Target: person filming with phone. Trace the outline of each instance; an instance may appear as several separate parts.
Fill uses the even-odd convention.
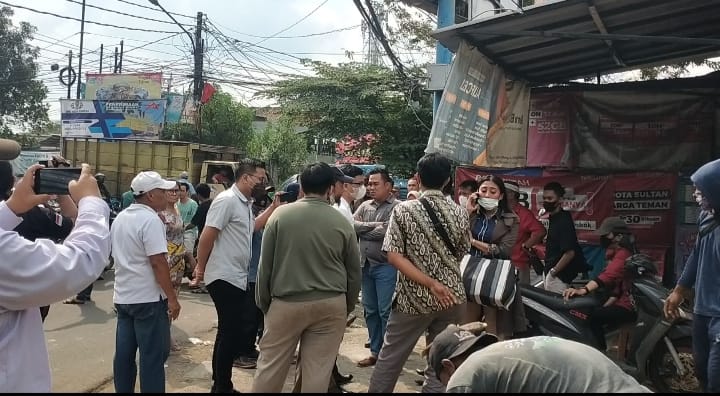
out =
[[[34,189],[35,179],[42,170],[42,165],[32,165],[15,187],[14,191],[0,203],[0,254],[4,258],[0,262],[0,363],[4,373],[0,377],[0,392],[6,393],[27,392],[49,393],[51,389],[51,373],[39,307],[55,303],[79,291],[97,278],[103,270],[110,252],[109,221],[109,207],[102,199],[89,165],[83,164],[79,177],[66,185],[71,197],[78,205],[77,219],[74,227],[61,245],[47,239],[27,240],[12,230],[25,221],[22,216],[50,199],[51,195],[35,193]],[[0,160],[12,160],[5,153],[0,146]]]

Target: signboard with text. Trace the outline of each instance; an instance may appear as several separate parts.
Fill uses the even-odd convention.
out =
[[[164,115],[166,100],[125,101],[111,101],[61,100],[61,124],[63,137],[125,138],[158,139],[164,123]]]
[[[86,85],[84,98],[88,100],[140,100],[161,99],[162,85],[162,73],[140,73],[118,74],[102,74],[88,73],[86,76]]]

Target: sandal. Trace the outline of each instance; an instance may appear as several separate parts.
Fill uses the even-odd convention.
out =
[[[80,305],[85,304],[86,301],[82,299],[78,299],[77,297],[73,297],[68,299],[63,302],[65,304],[71,304]]]
[[[207,289],[203,286],[204,287],[199,287],[195,289],[192,289],[190,292],[194,294],[208,294],[208,293]]]

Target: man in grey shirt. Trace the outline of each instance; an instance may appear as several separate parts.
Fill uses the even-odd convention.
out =
[[[484,324],[476,322],[462,326],[450,325],[434,339],[427,353],[429,365],[434,368],[439,380],[448,387],[446,393],[652,393],[649,389],[641,385],[632,377],[624,372],[606,356],[595,348],[576,342],[559,338],[542,336],[498,342],[496,336],[484,332]]]
[[[382,346],[397,278],[397,269],[388,263],[387,254],[381,249],[387,230],[387,225],[393,210],[398,203],[392,194],[393,182],[387,170],[377,168],[368,173],[368,191],[372,199],[363,203],[354,213],[355,229],[360,241],[361,261],[363,267],[362,274],[362,299],[370,340],[370,346],[371,356],[358,362],[358,366],[363,367],[374,366]]]

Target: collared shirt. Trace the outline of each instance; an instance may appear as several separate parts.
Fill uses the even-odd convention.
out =
[[[213,201],[208,212],[205,227],[212,227],[218,229],[219,233],[209,257],[204,277],[206,286],[216,280],[223,280],[243,290],[247,290],[249,266],[252,255],[252,239],[255,223],[255,217],[252,211],[252,201],[243,195],[234,184],[230,189],[223,191]]]
[[[374,200],[370,200],[363,203],[356,211],[354,217],[354,228],[360,240],[361,263],[364,265],[368,263],[372,265],[387,263],[387,255],[382,248],[384,238],[387,231],[387,225],[393,210],[400,202],[391,195],[386,200],[379,203]],[[371,223],[384,223],[379,227]]]
[[[422,194],[438,216],[457,252],[457,256],[453,256],[436,230],[426,210],[419,200],[405,201],[396,207],[390,220],[383,246],[383,251],[400,253],[421,271],[449,288],[460,301],[467,301],[459,266],[459,262],[470,247],[470,229],[468,211],[453,202],[448,202],[440,191],[430,190]],[[396,309],[404,314],[419,315],[442,311],[439,302],[429,289],[409,279],[404,274],[399,273],[396,291]]]
[[[78,215],[74,229],[61,245],[44,239],[31,242],[11,231],[22,221],[8,209],[4,202],[0,204],[0,253],[4,257],[0,263],[0,392],[6,393],[27,392],[49,393],[51,389],[51,375],[45,337],[38,307],[52,304],[77,293],[98,278],[107,263],[110,252],[110,238],[108,226],[109,208],[100,198],[86,197],[79,202]]]
[[[352,224],[354,223],[354,219],[351,205],[342,197],[341,196],[340,201],[338,204],[333,205],[333,207],[341,213]]]
[[[165,225],[155,210],[145,204],[135,203],[119,213],[113,223],[111,231],[113,249],[112,253],[115,264],[115,276],[113,302],[117,304],[135,304],[156,302],[167,297],[161,288],[155,276],[149,257],[168,252],[168,244]]]

